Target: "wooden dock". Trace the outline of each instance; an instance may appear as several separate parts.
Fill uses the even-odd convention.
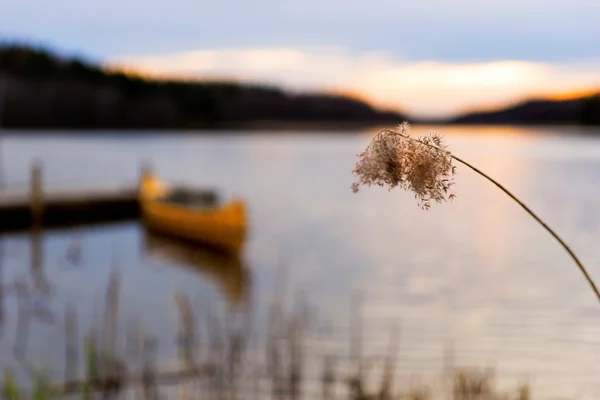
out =
[[[107,222],[114,222],[139,218],[138,187],[90,190],[54,191],[42,192],[41,166],[35,164],[32,169],[32,175],[30,188],[19,193],[10,193],[0,190],[0,234],[25,230],[33,227],[48,228]]]

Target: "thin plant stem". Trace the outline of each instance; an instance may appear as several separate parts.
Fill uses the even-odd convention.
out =
[[[505,187],[487,174],[464,160],[443,149],[433,145],[425,143],[396,131],[384,130],[379,133],[393,133],[411,141],[417,142],[447,154],[453,159],[469,168],[495,185],[507,195],[516,202],[533,218],[554,237],[571,257],[585,277],[595,294],[598,300],[600,301],[600,292],[587,270],[575,254],[565,242],[560,237],[556,232],[552,229],[536,214],[518,198]]]
[[[491,182],[495,185],[516,202],[533,218],[551,234],[561,245],[570,256],[579,268],[587,280],[599,301],[600,301],[600,292],[586,269],[575,254],[570,248],[559,236],[556,232],[552,229],[538,216],[526,205],[506,188],[498,182],[474,166],[458,157],[451,155],[453,159],[469,168]]]

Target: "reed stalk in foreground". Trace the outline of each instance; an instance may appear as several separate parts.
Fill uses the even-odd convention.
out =
[[[353,183],[352,190],[356,193],[359,189],[360,184],[369,185],[387,186],[391,189],[397,187],[413,192],[419,205],[423,209],[429,209],[432,201],[439,202],[451,200],[456,196],[450,190],[454,183],[455,166],[451,165],[453,160],[464,165],[491,182],[516,202],[560,243],[582,272],[600,302],[600,292],[586,269],[568,245],[542,220],[526,205],[506,188],[491,177],[464,160],[452,154],[443,143],[441,136],[434,134],[425,137],[414,138],[409,135],[409,124],[404,122],[395,129],[383,129],[378,132],[363,152],[358,155],[360,158],[352,172],[359,177],[359,182]]]

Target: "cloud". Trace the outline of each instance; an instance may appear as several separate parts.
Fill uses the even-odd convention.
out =
[[[237,47],[209,49],[155,55],[114,57],[107,65],[127,68],[151,75],[201,78],[206,79],[234,79],[242,81],[278,85],[290,90],[303,91],[307,90],[352,92],[363,97],[379,106],[397,108],[418,116],[447,116],[474,108],[501,106],[507,103],[534,96],[549,96],[561,93],[581,91],[600,87],[600,60],[582,63],[547,63],[512,60],[472,63],[455,63],[435,61],[413,61],[400,59],[387,52],[371,52],[357,53],[341,47]]]

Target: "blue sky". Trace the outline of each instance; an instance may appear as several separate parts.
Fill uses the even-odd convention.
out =
[[[167,1],[1,0],[0,5],[0,34],[5,38],[27,39],[55,46],[62,51],[83,54],[104,64],[123,65],[150,73],[188,75],[207,78],[221,76],[278,84],[295,89],[346,91],[361,94],[379,105],[397,107],[421,115],[445,115],[480,106],[494,106],[529,96],[578,91],[600,85],[600,0],[497,1],[483,2],[472,0],[437,1],[433,0],[409,1],[303,0],[206,1],[174,0]]]

